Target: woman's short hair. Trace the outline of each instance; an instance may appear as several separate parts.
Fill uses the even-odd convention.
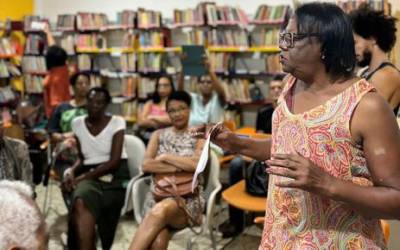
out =
[[[397,19],[391,16],[385,15],[383,11],[376,11],[371,9],[367,4],[364,4],[357,9],[351,12],[350,16],[352,20],[353,28],[354,32],[365,39],[374,38],[380,49],[385,52],[389,52],[393,47],[396,41],[396,23]]]
[[[168,107],[169,102],[173,100],[185,102],[190,108],[191,104],[191,98],[190,94],[189,94],[185,91],[175,91],[169,96],[166,103],[166,107]]]
[[[335,4],[327,3],[318,3],[315,2],[302,5],[295,10],[294,16],[296,20],[298,33],[309,34],[315,34],[321,45],[321,54],[327,72],[332,75],[348,75],[352,74],[356,64],[355,49],[351,23],[348,16]]]
[[[79,77],[80,76],[84,76],[88,78],[90,81],[90,75],[88,73],[84,72],[78,72],[74,74],[70,77],[70,85],[74,87],[75,87],[77,81]]]
[[[168,79],[171,85],[172,91],[173,93],[175,90],[175,88],[173,80],[171,76],[169,75],[164,75],[157,78],[156,83],[155,90],[152,96],[152,99],[153,103],[160,103],[161,99],[161,98],[158,93],[159,81],[163,78],[164,78]]]
[[[91,88],[88,92],[86,96],[87,100],[89,100],[91,95],[93,92],[97,93],[101,93],[105,96],[106,102],[108,105],[111,101],[111,96],[109,92],[106,88],[102,87],[95,87]]]
[[[45,56],[46,63],[47,69],[50,69],[56,67],[65,65],[67,60],[67,54],[65,50],[59,46],[55,45],[53,45],[49,47]]]

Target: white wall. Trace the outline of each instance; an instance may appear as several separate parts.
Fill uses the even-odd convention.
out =
[[[49,18],[54,23],[58,14],[73,14],[79,11],[101,12],[107,14],[110,20],[115,20],[117,12],[126,9],[136,10],[139,6],[148,9],[162,11],[163,17],[172,18],[173,13],[173,9],[193,8],[201,1],[197,0],[117,0],[35,0],[35,14]],[[276,5],[277,4],[292,4],[292,0],[215,0],[216,4],[223,5],[240,6],[247,13],[253,15],[259,5],[264,4]]]

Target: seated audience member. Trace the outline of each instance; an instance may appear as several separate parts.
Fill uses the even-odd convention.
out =
[[[269,96],[272,102],[271,104],[268,104],[258,110],[256,121],[256,132],[262,133],[271,134],[272,130],[272,117],[274,110],[277,105],[277,102],[283,88],[283,76],[276,76],[269,84]],[[226,238],[231,237],[237,235],[242,232],[243,228],[243,218],[244,214],[243,211],[232,206],[229,206],[229,220],[222,224],[219,229],[223,233],[223,237]],[[230,162],[229,169],[229,186],[231,186],[243,179],[244,168],[246,167],[246,163],[241,156],[237,156]]]
[[[207,74],[199,77],[198,81],[198,85],[200,94],[194,93],[190,93],[192,99],[190,115],[189,126],[193,126],[200,125],[206,123],[216,123],[224,120],[224,107],[226,100],[226,96],[224,90],[217,77],[207,58],[204,63],[206,68]],[[184,76],[181,72],[178,88],[180,90],[184,90]]]
[[[165,127],[171,124],[168,114],[166,113],[166,109],[165,105],[168,98],[175,90],[172,78],[169,76],[163,76],[158,78],[156,84],[156,91],[152,94],[152,99],[146,102],[144,106],[142,111],[138,115],[138,119],[139,135],[146,144],[151,137],[151,133],[157,129]]]
[[[22,182],[18,181],[10,181],[2,180],[0,183],[0,249],[7,250],[29,249],[36,250],[43,250],[47,249],[48,238],[45,221],[38,207],[32,198],[33,194],[33,190],[29,186]]]
[[[150,140],[147,148],[143,165],[143,171],[152,174],[151,192],[148,194],[146,203],[149,210],[136,232],[131,244],[130,250],[139,249],[167,249],[170,237],[170,230],[177,229],[181,229],[189,225],[199,224],[204,203],[204,199],[201,197],[202,189],[201,184],[195,193],[176,199],[172,197],[165,198],[156,201],[153,193],[155,189],[155,176],[162,173],[182,173],[186,172],[193,173],[197,165],[204,142],[203,138],[199,140],[194,138],[189,134],[188,127],[191,98],[189,94],[183,91],[178,91],[171,94],[167,102],[167,111],[171,120],[172,126],[167,128],[161,129],[154,132]]]
[[[72,202],[69,217],[69,225],[68,244],[70,249],[95,249],[96,225],[103,249],[110,249],[113,241],[121,209],[124,202],[126,183],[129,179],[129,171],[127,167],[127,155],[123,146],[126,124],[122,117],[107,115],[106,109],[111,100],[108,90],[100,87],[90,89],[87,95],[87,107],[88,115],[77,117],[72,123],[72,130],[76,137],[79,159],[75,165],[65,171],[64,188],[72,193]]]
[[[16,139],[11,138],[4,135],[4,128],[2,122],[0,122],[0,180],[17,180],[22,181],[34,188],[33,179],[33,169],[32,164],[30,160],[28,148],[27,144],[23,141]]]
[[[63,141],[68,138],[72,138],[73,134],[71,131],[71,124],[73,119],[79,116],[83,115],[87,113],[86,108],[86,95],[89,90],[90,86],[90,76],[85,73],[81,72],[73,75],[70,79],[70,84],[73,88],[74,94],[74,98],[67,102],[63,102],[56,107],[53,113],[50,118],[48,126],[49,133],[51,134],[52,141],[58,143]]]
[[[274,77],[274,78],[269,84],[269,97],[272,102],[272,103],[266,105],[259,109],[257,114],[256,123],[256,130],[258,133],[262,133],[271,134],[272,132],[272,115],[277,105],[277,102],[283,88],[283,77],[282,75],[278,75]]]

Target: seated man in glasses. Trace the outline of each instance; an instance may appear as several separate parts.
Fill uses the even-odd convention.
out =
[[[189,122],[189,126],[193,126],[200,125],[206,123],[215,123],[223,121],[224,115],[224,107],[226,100],[226,96],[224,90],[211,66],[207,58],[204,62],[207,74],[202,76],[198,78],[198,87],[201,94],[194,93],[190,93],[192,101],[191,106],[191,113]],[[178,90],[184,90],[183,72],[181,76],[179,81]]]

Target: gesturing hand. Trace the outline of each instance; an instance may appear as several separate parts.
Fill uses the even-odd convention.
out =
[[[316,193],[326,190],[329,186],[334,177],[330,175],[312,162],[308,159],[298,154],[273,154],[270,160],[267,160],[267,163],[270,167],[266,169],[267,173],[274,175],[286,177],[293,179],[276,183],[277,186],[282,187],[297,188]]]

